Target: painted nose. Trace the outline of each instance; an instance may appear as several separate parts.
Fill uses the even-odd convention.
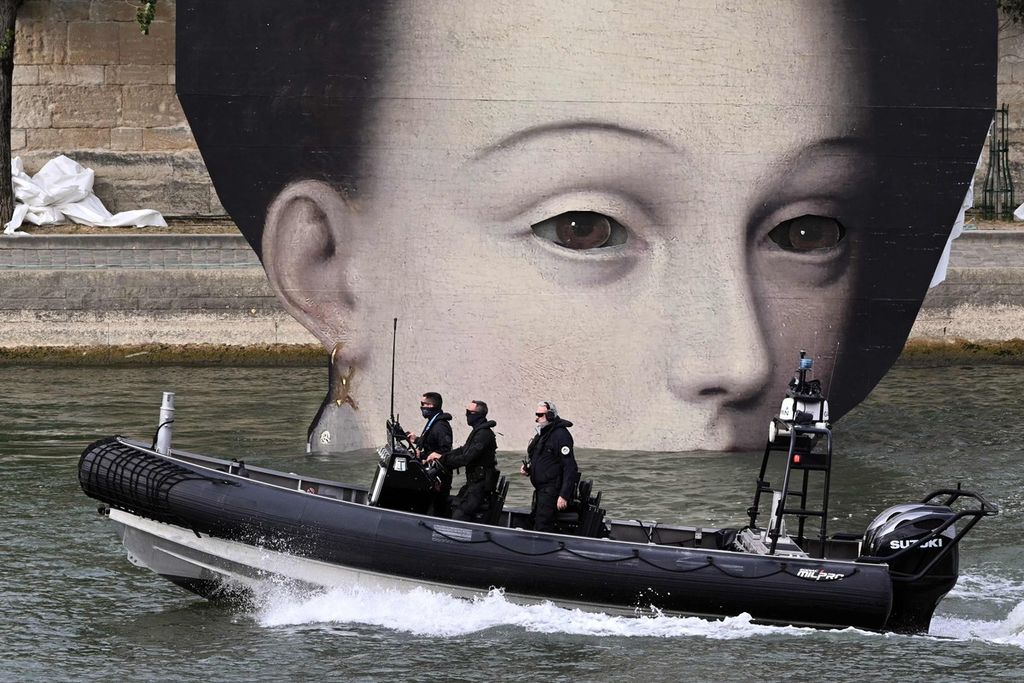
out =
[[[703,255],[699,263],[687,265],[685,258],[671,260],[678,266],[671,269],[677,295],[674,301],[666,301],[665,312],[674,346],[670,351],[667,372],[670,392],[685,402],[738,407],[754,402],[763,395],[772,373],[772,361],[765,333],[759,318],[745,256],[741,244],[734,247],[735,254],[719,253]]]

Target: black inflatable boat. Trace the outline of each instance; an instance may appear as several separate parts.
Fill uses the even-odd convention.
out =
[[[861,535],[827,535],[828,488],[833,448],[826,403],[816,381],[805,378],[811,362],[804,357],[777,417],[773,418],[747,525],[741,528],[703,528],[606,519],[600,493],[594,495],[589,481],[581,482],[571,509],[561,515],[558,534],[530,531],[529,510],[504,508],[508,483],[503,479],[474,523],[426,516],[435,474],[392,437],[380,451],[372,486],[363,487],[292,474],[116,437],[100,440],[87,447],[80,458],[79,479],[85,493],[105,503],[99,509],[116,524],[131,561],[209,599],[265,589],[268,578],[318,590],[343,585],[426,586],[464,597],[501,587],[509,599],[523,602],[549,600],[564,605],[612,612],[651,610],[716,618],[747,613],[760,622],[910,632],[927,632],[935,606],[958,580],[958,542],[983,517],[997,512],[982,496],[958,488],[935,491],[918,503],[900,504],[881,513]],[[785,454],[784,482],[777,492],[764,479],[772,454]]]

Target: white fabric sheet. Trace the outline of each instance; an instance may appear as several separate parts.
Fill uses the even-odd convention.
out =
[[[1024,204],[1019,205],[1013,213],[1014,219],[1020,221],[1024,221]]]
[[[16,203],[12,220],[4,226],[4,234],[25,234],[18,230],[25,221],[35,225],[49,225],[72,221],[79,224],[104,227],[128,226],[143,227],[166,227],[166,222],[159,212],[149,209],[126,211],[112,215],[92,192],[95,175],[93,169],[85,168],[63,154],[48,161],[33,177],[26,174],[20,157],[13,158],[11,165]]]
[[[973,207],[974,189],[974,181],[972,177],[960,210],[945,246],[928,288],[933,288],[942,283],[946,279],[951,252],[952,242],[962,234],[964,228],[966,211]],[[980,155],[976,165],[975,174],[981,166],[983,155]]]

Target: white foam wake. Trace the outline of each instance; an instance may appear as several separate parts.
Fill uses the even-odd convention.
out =
[[[257,607],[255,616],[259,624],[266,627],[330,625],[371,626],[423,636],[456,637],[493,628],[512,627],[531,632],[608,637],[701,637],[717,640],[728,640],[770,635],[803,636],[820,632],[815,629],[754,624],[748,614],[717,620],[663,615],[654,611],[634,617],[595,613],[560,607],[550,602],[528,605],[511,603],[499,589],[473,599],[462,599],[420,587],[406,591],[358,586],[336,588],[313,596],[277,585],[267,592]],[[1005,619],[987,620],[938,614],[932,621],[929,636],[934,637],[981,641],[1024,648],[1024,599],[1019,599]],[[997,595],[996,588],[1012,593],[1024,588],[1012,581],[1006,585],[992,577],[975,576],[957,586],[958,597],[989,602]],[[851,628],[844,631],[867,637],[888,637],[892,634],[871,633]]]
[[[322,595],[298,597],[281,593],[267,599],[258,610],[257,619],[261,625],[270,627],[321,624],[371,625],[418,635],[449,637],[500,627],[517,627],[532,632],[621,637],[679,637],[694,636],[725,640],[772,634],[812,634],[811,629],[755,625],[748,614],[714,621],[691,617],[675,617],[654,613],[637,617],[617,616],[559,607],[549,602],[531,605],[520,605],[509,602],[501,591],[493,590],[484,596],[469,600],[459,599],[423,588],[416,588],[407,592],[354,587],[334,589]]]
[[[928,634],[936,636],[947,637],[963,640],[979,640],[1024,648],[1024,602],[1018,602],[1005,619],[994,621],[979,620],[944,616],[934,617]]]

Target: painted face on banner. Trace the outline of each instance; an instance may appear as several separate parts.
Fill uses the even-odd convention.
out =
[[[403,397],[433,385],[456,400],[481,396],[512,449],[530,440],[532,426],[516,419],[541,395],[557,402],[581,446],[647,450],[759,448],[801,351],[808,351],[838,417],[861,400],[890,366],[907,337],[984,139],[956,128],[957,112],[973,111],[986,122],[979,90],[963,97],[924,61],[896,60],[912,81],[877,65],[895,20],[882,4],[815,0],[654,2],[452,0],[444,3],[400,1],[337,13],[325,2],[284,21],[297,34],[329,22],[332,36],[355,24],[366,40],[318,41],[318,49],[280,50],[287,74],[235,86],[243,62],[208,38],[197,44],[207,52],[179,76],[179,93],[194,126],[218,126],[237,105],[239,128],[198,138],[225,205],[247,223],[272,283],[285,305],[335,356],[347,394],[323,410],[338,450],[375,444],[388,404],[392,319],[399,318],[396,394]],[[222,10],[191,0],[180,40],[190,39]],[[925,41],[949,20],[900,4]],[[238,151],[257,152],[252,164],[266,164],[252,182],[239,179]],[[276,4],[260,4],[251,32],[264,41]],[[928,77],[938,82],[920,94],[903,97],[907,85]],[[250,211],[262,181],[270,188],[262,208]],[[288,134],[303,140],[286,153]],[[270,124],[276,133],[252,143]]]
[[[447,379],[447,393],[489,393],[495,416],[518,414],[531,395],[554,394],[570,410],[586,443],[610,448],[719,449],[759,443],[801,348],[831,357],[845,326],[844,310],[857,260],[846,232],[858,229],[855,208],[865,200],[873,160],[857,137],[861,96],[857,60],[832,58],[824,47],[837,30],[826,13],[805,12],[808,3],[772,3],[772,12],[741,2],[728,9],[713,3],[615,5],[587,3],[552,12],[548,3],[474,3],[406,4],[391,18],[386,43],[393,46],[379,103],[373,111],[357,238],[365,249],[352,259],[377,265],[361,268],[352,327],[383,331],[394,314],[416,334],[402,365],[412,384]],[[646,406],[623,416],[620,405]]]

